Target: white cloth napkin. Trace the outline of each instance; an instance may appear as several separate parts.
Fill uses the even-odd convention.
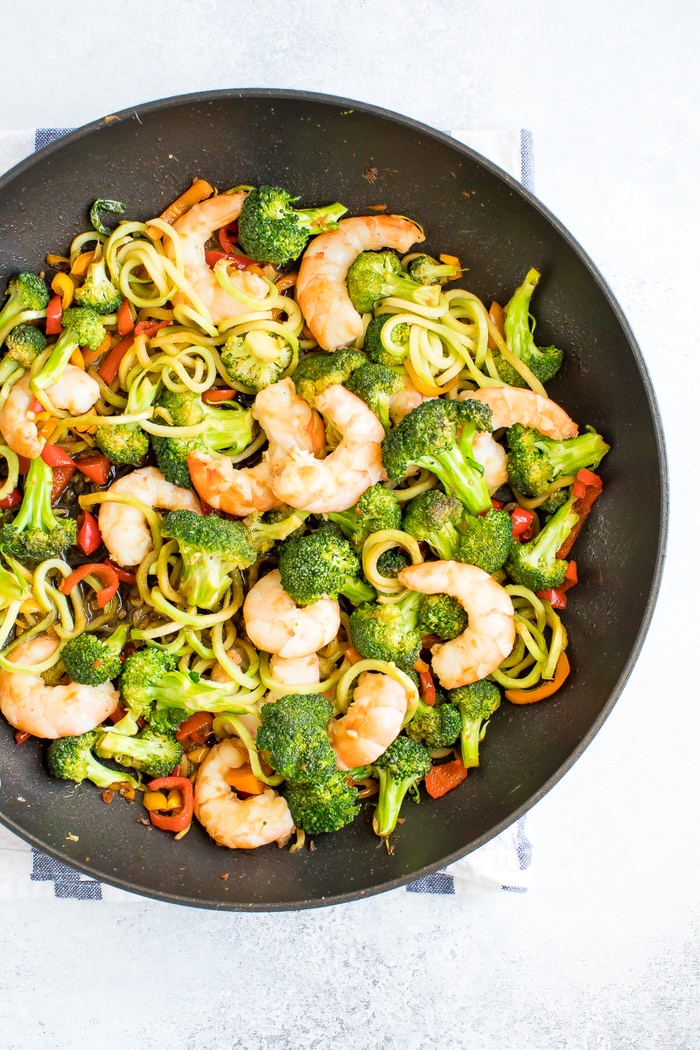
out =
[[[527,836],[524,816],[489,842],[443,870],[408,884],[405,892],[451,895],[472,894],[487,891],[525,892],[530,885],[532,872],[532,848]],[[92,879],[39,850],[0,825],[0,900],[42,898],[101,901],[133,901],[141,899],[138,895]],[[453,137],[488,158],[532,191],[533,185],[532,135],[527,131],[472,130],[452,131]],[[44,128],[0,132],[0,175],[39,149],[54,141],[70,129]]]

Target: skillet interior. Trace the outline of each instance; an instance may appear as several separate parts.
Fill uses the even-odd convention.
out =
[[[130,110],[70,134],[0,180],[0,274],[41,268],[46,250],[65,250],[72,234],[86,227],[86,208],[97,196],[123,200],[129,216],[145,219],[158,212],[198,174],[221,188],[237,183],[278,183],[302,194],[301,206],[341,199],[353,215],[379,202],[424,224],[428,250],[453,252],[468,268],[464,283],[483,299],[505,301],[531,265],[544,272],[536,300],[539,343],[556,342],[567,350],[566,366],[548,391],[579,421],[600,429],[613,447],[603,466],[606,488],[576,553],[581,582],[565,614],[575,673],[557,697],[531,708],[502,707],[492,722],[481,769],[440,802],[409,805],[391,857],[378,842],[364,816],[339,834],[318,838],[315,851],[290,855],[275,848],[233,853],[216,846],[198,827],[179,843],[137,823],[141,808],[117,802],[105,807],[93,786],[75,787],[50,779],[43,766],[43,744],[33,741],[16,748],[8,725],[0,724],[0,819],[29,841],[92,876],[161,899],[214,908],[268,910],[317,906],[381,891],[434,870],[483,843],[514,820],[552,786],[592,739],[618,696],[642,643],[657,592],[666,531],[666,477],[661,426],[647,374],[630,330],[598,272],[563,227],[517,183],[465,147],[411,120],[345,100],[294,92],[232,91],[171,99]],[[645,514],[639,514],[638,492],[646,492]]]

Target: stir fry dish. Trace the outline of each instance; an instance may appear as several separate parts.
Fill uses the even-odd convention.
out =
[[[148,223],[129,219],[123,202],[99,199],[65,254],[47,254],[43,272],[10,275],[0,315],[0,709],[20,746],[31,737],[43,740],[48,774],[74,785],[90,781],[108,803],[122,797],[142,808],[140,820],[180,838],[196,820],[222,847],[250,850],[273,842],[296,851],[308,837],[339,831],[364,811],[390,850],[414,800],[430,806],[487,761],[486,727],[504,701],[522,706],[554,696],[571,671],[563,613],[578,574],[571,550],[603,485],[597,469],[610,447],[596,430],[576,422],[544,389],[563,364],[564,352],[536,342],[533,303],[541,274],[532,267],[506,302],[487,305],[466,288],[461,260],[420,250],[427,234],[415,220],[386,213],[350,216],[340,203],[303,209],[288,190],[265,186],[220,190],[199,179]]]

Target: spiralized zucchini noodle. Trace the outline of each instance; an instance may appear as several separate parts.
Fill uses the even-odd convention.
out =
[[[0,321],[5,346],[0,369],[0,706],[20,741],[45,736],[35,719],[63,716],[46,753],[52,775],[142,794],[151,822],[181,838],[197,813],[207,833],[230,848],[290,843],[294,853],[312,836],[345,827],[370,795],[377,803],[373,829],[390,846],[402,800],[422,783],[435,799],[479,766],[478,747],[502,697],[528,703],[556,693],[569,672],[567,631],[560,614],[576,575],[569,548],[600,489],[595,455],[530,490],[515,468],[510,432],[493,431],[509,480],[480,459],[468,435],[491,424],[472,424],[469,394],[507,387],[523,412],[511,421],[531,431],[541,422],[532,396],[547,397],[540,360],[557,348],[537,349],[529,302],[540,275],[533,269],[505,307],[486,303],[465,286],[459,259],[414,251],[385,263],[403,291],[376,296],[355,342],[325,354],[319,316],[297,288],[297,270],[308,264],[299,243],[286,262],[267,262],[270,233],[253,210],[270,188],[236,187],[248,194],[238,225],[206,218],[226,214],[232,199],[199,178],[148,223],[122,218],[110,230],[99,217],[124,214],[120,201],[97,200],[89,211],[93,227],[74,235],[65,254],[48,254],[46,274],[11,277]],[[481,644],[478,608],[457,588],[423,592],[417,582],[447,563],[458,580],[463,566],[478,569],[476,586],[496,589],[513,642],[478,676],[466,668],[470,652]],[[453,429],[452,473],[441,471],[439,437],[395,471],[390,452],[430,401],[440,401]],[[542,565],[521,569],[521,557],[567,512],[570,537],[553,559],[558,579],[545,587]],[[344,414],[319,416],[315,400],[324,392],[352,399],[352,416],[376,435],[350,438]],[[337,227],[344,208],[312,208],[303,239]],[[307,503],[306,477],[327,470],[322,511]],[[268,391],[285,389],[290,411],[266,418]],[[476,511],[465,498],[461,470],[487,498]],[[299,494],[282,499],[281,476],[299,470]],[[464,662],[461,678],[438,673],[438,656]],[[382,769],[401,796],[389,817]],[[342,723],[358,760],[346,761],[336,729]],[[63,707],[69,694],[77,715],[72,736]],[[501,533],[479,543],[473,538],[497,520]],[[46,635],[56,641],[49,655],[36,656]],[[219,800],[234,794],[229,816]]]

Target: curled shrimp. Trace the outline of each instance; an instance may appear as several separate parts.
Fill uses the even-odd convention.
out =
[[[341,435],[341,442],[325,459],[319,460],[311,453],[298,446],[289,450],[287,456],[271,464],[273,491],[284,504],[312,513],[327,513],[345,510],[355,505],[364,491],[380,480],[383,471],[381,449],[384,432],[383,425],[364,401],[341,385],[331,385],[315,398],[315,407],[332,422]]]
[[[0,410],[0,430],[8,446],[16,453],[30,459],[36,459],[41,455],[45,442],[39,435],[35,412],[30,408],[36,399],[30,389],[30,376],[27,372],[12,388]],[[44,393],[56,407],[77,416],[89,411],[100,396],[99,383],[82,369],[69,364],[65,368],[59,380],[47,388]]]
[[[452,640],[432,647],[432,666],[442,687],[451,689],[472,683],[485,677],[496,669],[511,652],[515,641],[514,611],[511,599],[505,589],[483,570],[471,564],[449,561],[435,561],[408,566],[399,572],[398,579],[407,589],[426,594],[444,593],[456,598],[468,614],[468,626],[464,632]]]
[[[16,729],[48,740],[82,734],[96,728],[116,710],[120,701],[119,693],[109,681],[97,686],[89,686],[71,682],[48,687],[40,675],[3,670],[0,673],[0,709],[5,718]],[[55,635],[41,634],[19,644],[6,659],[23,667],[40,664],[55,653],[60,643]]]
[[[295,828],[286,800],[271,788],[265,788],[261,794],[241,799],[224,778],[229,771],[240,768],[248,762],[248,752],[231,739],[225,739],[211,748],[198,770],[194,791],[194,814],[211,837],[220,845],[234,849],[253,849],[274,842],[282,846],[290,839]]]
[[[253,414],[268,437],[269,446],[260,463],[252,467],[237,468],[226,457],[194,452],[188,457],[188,466],[194,487],[204,500],[215,508],[237,516],[266,511],[279,507],[283,501],[272,490],[271,471],[274,464],[283,460],[290,449],[297,447],[319,457],[324,456],[326,447],[325,428],[321,417],[296,393],[292,380],[287,377],[257,393],[253,407]]]
[[[346,770],[374,762],[389,746],[400,733],[408,706],[408,698],[404,687],[392,677],[382,673],[365,671],[358,677],[352,701],[344,715],[331,721],[328,729],[338,768]]]
[[[219,194],[195,205],[172,224],[178,235],[183,268],[186,279],[208,311],[213,322],[218,325],[228,318],[249,312],[250,308],[224,290],[206,261],[205,244],[216,230],[236,220],[240,214],[241,208],[247,194],[243,190],[232,194]],[[242,270],[229,272],[229,278],[246,296],[263,299],[267,294],[268,286],[258,275]],[[192,302],[185,290],[180,290],[172,298],[173,305]],[[176,248],[168,238],[165,242],[165,251],[172,262],[176,262]]]
[[[282,688],[269,690],[265,697],[265,702],[276,700],[290,692],[294,692],[296,686],[320,683],[320,661],[316,652],[301,656],[302,657],[286,658],[274,654],[271,658],[269,664],[270,673],[274,679]]]
[[[493,414],[493,430],[511,426],[517,423],[537,429],[548,437],[559,440],[578,436],[578,426],[557,403],[530,390],[503,385],[487,387],[473,391],[466,391],[459,395],[461,400],[476,399],[490,407]]]
[[[113,560],[124,566],[138,565],[153,547],[152,538],[145,516],[138,508],[114,501],[101,503],[98,520],[102,538]],[[112,494],[133,497],[150,507],[168,510],[186,509],[201,514],[202,510],[200,501],[195,493],[167,481],[156,467],[144,467],[133,471],[114,482],[107,491]]]
[[[363,334],[363,321],[350,300],[345,282],[348,269],[359,254],[365,251],[391,248],[402,253],[407,252],[412,245],[425,239],[423,231],[417,224],[396,214],[354,217],[340,220],[337,229],[314,237],[304,253],[299,270],[296,288],[297,300],[308,326],[319,345],[325,350],[332,351],[348,345]]]
[[[318,651],[336,637],[340,626],[340,611],[338,601],[326,598],[304,606],[297,606],[293,600],[282,588],[279,570],[273,570],[258,580],[248,592],[243,605],[243,615],[247,633],[253,645],[262,651],[275,654],[285,659],[308,656]]]

